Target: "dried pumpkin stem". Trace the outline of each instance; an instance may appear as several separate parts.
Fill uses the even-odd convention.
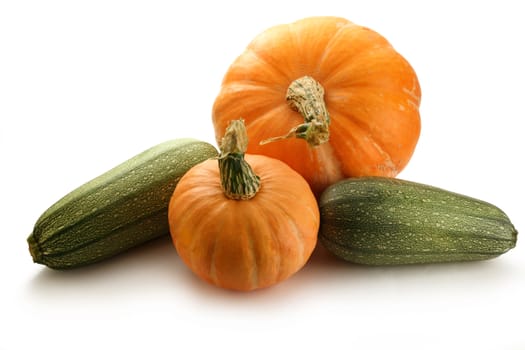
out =
[[[329,129],[330,117],[324,101],[324,90],[320,83],[308,76],[304,76],[293,81],[288,88],[286,99],[290,108],[298,112],[303,116],[305,123],[299,125],[293,128],[285,135],[274,137],[261,141],[260,145],[280,140],[294,137],[304,139],[312,146],[317,146],[329,140]]]
[[[246,129],[243,120],[233,120],[230,123],[221,142],[220,149],[221,152],[218,159],[222,189],[224,193],[228,198],[238,200],[246,200],[255,196],[260,187],[260,178],[256,175],[251,167],[243,157],[248,145],[248,139]]]

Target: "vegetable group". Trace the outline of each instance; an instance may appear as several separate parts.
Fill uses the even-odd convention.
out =
[[[221,143],[221,153],[218,159],[208,160],[194,167],[184,175],[176,187],[169,205],[169,219],[172,238],[179,256],[190,269],[201,278],[220,287],[237,290],[250,290],[267,287],[286,279],[302,268],[310,256],[316,244],[319,224],[319,212],[316,200],[307,183],[301,176],[284,163],[278,160],[259,155],[244,155],[247,141],[243,121],[235,120],[230,125]]]
[[[44,212],[37,221],[31,234],[27,239],[34,262],[56,269],[73,268],[93,263],[110,257],[157,237],[169,234],[167,215],[169,200],[178,181],[184,173],[198,163],[217,155],[216,149],[208,143],[192,139],[176,139],[159,144],[128,160],[76,189],[61,199]]]
[[[323,245],[336,256],[352,262],[375,265],[425,263],[483,260],[499,256],[515,246],[518,233],[505,213],[493,205],[483,201],[434,187],[404,180],[378,177],[365,177],[345,180],[331,186],[324,192],[320,200],[320,207],[322,219],[319,238]]]
[[[292,276],[306,264],[319,240],[335,256],[353,263],[383,265],[482,260],[499,256],[516,246],[517,231],[503,211],[489,203],[426,185],[394,178],[409,162],[420,134],[419,108],[421,92],[417,77],[412,67],[380,34],[339,17],[311,17],[289,24],[272,27],[256,37],[228,69],[212,109],[212,119],[220,154],[208,143],[191,139],[174,140],[153,147],[78,188],[61,199],[41,215],[27,241],[34,261],[55,269],[75,268],[102,260],[169,232],[181,260],[198,276],[209,283],[223,288],[246,291],[269,287]]]
[[[249,140],[248,153],[263,154],[284,161],[303,176],[317,195],[329,185],[347,177],[366,176],[395,176],[405,167],[412,155],[420,134],[419,108],[421,93],[417,77],[412,67],[380,34],[342,18],[334,17],[311,17],[289,24],[272,27],[256,37],[228,69],[213,107],[213,119],[217,141],[221,139],[230,120],[239,116],[245,119]]]

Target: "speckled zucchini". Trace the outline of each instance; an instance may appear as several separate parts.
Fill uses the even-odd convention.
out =
[[[41,215],[28,239],[29,249],[34,261],[55,269],[64,269],[82,266],[103,260],[150,240],[169,233],[167,211],[170,198],[179,179],[193,166],[209,158],[217,156],[217,151],[211,144],[193,139],[178,139],[165,142],[151,148],[132,158],[76,189],[62,198]]]
[[[493,205],[483,201],[437,188],[404,180],[378,177],[367,177],[344,180],[325,190],[320,199],[321,222],[319,240],[333,254],[345,260],[361,264],[378,265],[451,262],[482,260],[496,257],[515,247],[517,239],[517,231],[505,213]]]

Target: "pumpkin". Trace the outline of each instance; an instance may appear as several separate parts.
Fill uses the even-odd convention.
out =
[[[257,36],[227,70],[212,109],[212,117],[217,141],[223,137],[225,127],[233,116],[241,116],[245,121],[250,142],[247,149],[248,153],[265,155],[282,160],[302,175],[318,194],[329,185],[344,178],[369,175],[395,177],[407,164],[413,153],[420,134],[420,120],[419,109],[421,93],[418,79],[414,70],[406,59],[399,54],[384,37],[372,30],[338,17],[310,17],[288,24],[274,26]]]
[[[247,143],[245,126],[241,120],[236,120],[231,123],[221,143],[221,153],[218,159],[209,159],[193,167],[180,180],[169,203],[168,216],[170,231],[174,245],[181,259],[197,276],[210,283],[222,288],[245,291],[268,287],[288,278],[301,269],[309,258],[316,244],[320,218],[316,199],[304,178],[283,162],[261,155],[244,155]]]

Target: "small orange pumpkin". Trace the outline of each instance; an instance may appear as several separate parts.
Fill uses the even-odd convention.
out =
[[[270,286],[286,279],[302,268],[309,258],[316,244],[319,225],[319,212],[316,200],[306,181],[296,172],[283,162],[260,155],[244,155],[247,142],[243,121],[236,120],[231,123],[221,143],[221,154],[218,159],[211,159],[193,167],[179,181],[170,200],[168,215],[171,235],[176,249],[183,262],[198,276],[208,282],[223,288],[246,291]]]
[[[339,17],[311,17],[289,24],[272,27],[255,38],[229,68],[223,80],[221,89],[213,106],[213,120],[217,140],[221,139],[231,116],[241,116],[245,121],[250,142],[246,152],[267,155],[284,161],[306,178],[316,193],[342,178],[369,175],[394,177],[405,167],[412,155],[420,134],[420,120],[419,109],[421,93],[418,79],[411,65],[378,33]]]

